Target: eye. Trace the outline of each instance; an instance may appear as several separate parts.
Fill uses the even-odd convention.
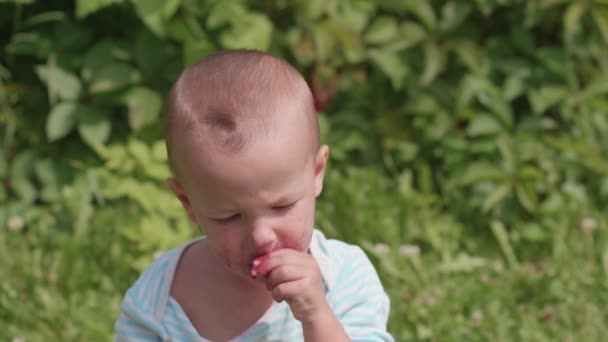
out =
[[[224,225],[231,223],[239,219],[240,218],[240,214],[235,214],[231,216],[226,218],[213,218],[212,220],[219,224]]]
[[[282,212],[286,211],[290,209],[295,205],[297,201],[286,205],[274,206],[272,209],[276,211]]]

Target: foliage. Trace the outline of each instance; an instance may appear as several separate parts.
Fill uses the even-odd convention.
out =
[[[168,174],[159,116],[167,89],[184,67],[214,50],[247,47],[270,51],[291,61],[310,81],[320,114],[323,140],[331,146],[332,158],[325,191],[319,202],[317,224],[331,236],[362,245],[374,260],[393,302],[389,328],[398,340],[601,340],[607,332],[608,242],[607,238],[608,164],[608,1],[558,0],[293,1],[87,0],[46,2],[30,0],[0,1],[1,52],[0,59],[0,271],[0,338],[23,337],[27,340],[110,340],[122,294],[155,255],[198,234],[163,183]]]

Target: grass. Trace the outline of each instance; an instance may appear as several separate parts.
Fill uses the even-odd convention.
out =
[[[406,186],[390,187],[388,181],[372,170],[352,170],[345,174],[329,172],[325,191],[319,202],[317,224],[330,236],[362,245],[376,265],[392,303],[389,329],[398,341],[603,341],[608,334],[608,244],[605,217],[591,210],[582,220],[577,207],[566,207],[516,227],[503,225],[502,229],[468,224],[460,219],[467,215],[452,211],[434,198],[417,193]],[[78,233],[69,220],[42,213],[21,227],[5,225],[0,232],[0,275],[2,279],[0,295],[0,341],[106,341],[110,339],[122,295],[139,274],[139,268],[152,260],[154,249],[137,244],[126,226],[137,225],[135,202],[117,201],[96,208]]]

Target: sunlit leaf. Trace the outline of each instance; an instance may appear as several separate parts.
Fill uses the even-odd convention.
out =
[[[493,221],[490,225],[493,233],[499,245],[502,252],[511,268],[515,268],[519,265],[511,243],[510,240],[509,235],[503,223],[499,221]]]
[[[442,10],[442,15],[440,25],[441,30],[445,31],[449,31],[454,29],[460,25],[465,20],[467,16],[470,12],[472,8],[471,4],[466,2],[454,1],[448,1],[443,5]]]
[[[499,121],[494,117],[490,115],[484,113],[480,113],[475,115],[466,130],[468,136],[473,136],[488,135],[497,134],[502,131],[502,127]]]
[[[46,133],[47,137],[50,141],[54,141],[64,137],[73,129],[76,123],[76,114],[75,110],[76,106],[74,103],[63,102],[54,106],[48,116],[46,126]]]
[[[563,18],[564,24],[564,33],[567,41],[572,41],[574,36],[580,31],[580,22],[582,17],[585,13],[587,9],[586,4],[581,2],[574,2],[568,6]]]
[[[111,122],[108,114],[97,108],[88,106],[80,106],[76,109],[78,117],[78,131],[83,140],[93,147],[96,147],[105,143],[109,136],[111,128]]]
[[[598,28],[606,44],[608,44],[608,8],[604,8],[597,6],[593,8],[592,13],[593,17]]]
[[[395,18],[387,16],[381,16],[374,21],[369,27],[365,33],[364,38],[366,42],[376,44],[380,44],[394,39],[398,32],[397,20]]]
[[[403,86],[404,77],[409,73],[409,69],[397,53],[378,49],[368,51],[370,58],[391,81],[392,85],[395,89],[399,89]]]
[[[160,36],[164,36],[165,32],[165,23],[175,12],[181,3],[181,0],[131,0],[135,7],[137,13],[140,18],[152,32]]]
[[[420,81],[422,85],[427,86],[431,84],[442,70],[445,66],[446,62],[446,57],[445,52],[440,46],[433,42],[430,42],[425,45],[424,51],[425,53],[425,67],[421,76],[420,77]]]
[[[129,124],[132,130],[138,130],[146,125],[150,124],[158,120],[162,104],[162,98],[160,94],[147,88],[141,87],[137,87],[128,93],[127,98],[128,112]]]
[[[76,16],[79,20],[104,8],[117,3],[121,3],[125,0],[76,0]]]
[[[482,211],[487,212],[496,206],[496,204],[512,192],[511,184],[502,184],[494,188],[491,193],[487,196],[482,205]]]
[[[465,186],[468,185],[485,181],[499,181],[504,179],[507,177],[501,169],[494,165],[484,162],[474,162],[476,163],[471,163],[463,174],[457,180],[459,185]]]
[[[136,82],[140,79],[140,75],[138,71],[129,65],[122,63],[111,63],[103,66],[101,70],[98,71],[89,85],[89,91],[92,93],[100,93],[119,89]]]
[[[74,100],[79,97],[82,87],[79,78],[72,73],[51,62],[50,64],[37,66],[36,71],[39,77],[46,83],[51,104],[59,100]]]
[[[512,110],[509,103],[504,99],[496,92],[492,91],[483,91],[478,94],[477,98],[480,102],[495,114],[496,114],[502,123],[506,127],[511,127],[513,123],[513,115]]]

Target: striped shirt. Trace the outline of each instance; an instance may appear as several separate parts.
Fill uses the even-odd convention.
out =
[[[386,329],[389,310],[389,300],[373,266],[361,248],[340,241],[326,239],[322,233],[315,229],[310,248],[311,254],[319,264],[328,302],[347,333],[353,341],[394,341]],[[114,342],[157,341],[194,341],[201,342],[209,341],[200,336],[177,301],[170,296],[171,283],[180,257],[185,248],[197,240],[187,243],[166,253],[153,262],[127,292],[122,302],[120,316],[115,325],[116,335]],[[254,324],[232,341],[303,341],[303,334],[300,322],[294,318],[288,305],[284,301],[280,303],[274,302],[264,315]]]

